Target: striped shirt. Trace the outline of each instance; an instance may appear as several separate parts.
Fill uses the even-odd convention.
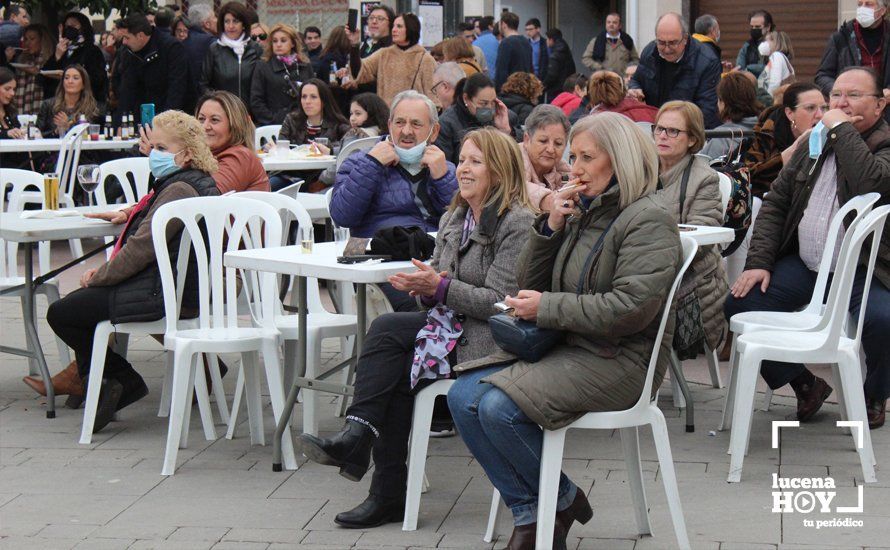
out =
[[[828,236],[828,232],[831,221],[839,209],[837,194],[837,167],[835,154],[831,151],[824,161],[798,227],[799,255],[802,260],[811,271],[818,271]],[[834,264],[836,263],[844,233],[843,225],[834,246],[831,271],[834,271]]]

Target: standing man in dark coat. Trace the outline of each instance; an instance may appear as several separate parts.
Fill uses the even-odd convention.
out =
[[[511,73],[518,72],[525,72],[534,73],[532,55],[532,47],[528,40],[522,37],[518,32],[519,18],[514,12],[504,12],[501,16],[499,25],[502,39],[498,47],[495,71],[495,84],[498,92]]]
[[[690,40],[687,22],[677,13],[670,12],[659,17],[656,26],[656,39],[648,44],[642,52],[638,68],[631,80],[628,94],[652,106],[660,108],[665,102],[673,100],[685,100],[696,104],[703,112],[706,129],[715,128],[721,124],[717,111],[717,99],[716,88],[722,72],[720,60],[708,49],[696,40]]]
[[[576,72],[576,68],[570,47],[564,39],[561,30],[557,28],[551,28],[546,33],[549,58],[543,81],[547,103],[551,101],[562,92],[565,81],[568,77]]]
[[[211,45],[216,37],[206,29],[216,29],[216,16],[211,6],[206,4],[195,4],[189,8],[188,16],[192,24],[189,30],[189,37],[182,43],[188,67],[187,87],[184,105],[184,110],[189,113],[193,113],[199,96],[198,84],[202,69],[204,60]]]
[[[134,120],[139,120],[141,103],[154,103],[156,114],[171,109],[184,109],[185,105],[188,71],[183,45],[175,39],[160,32],[152,26],[144,15],[134,14],[122,20],[119,25],[125,48],[119,61],[120,84],[117,90],[118,105],[113,114],[115,122],[119,123],[122,115],[135,114]]]

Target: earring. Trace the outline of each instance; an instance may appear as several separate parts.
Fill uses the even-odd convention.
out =
[[[796,129],[796,121],[792,119],[791,124],[792,128],[795,129]]]

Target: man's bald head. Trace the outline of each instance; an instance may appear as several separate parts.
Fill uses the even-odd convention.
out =
[[[672,12],[668,12],[659,17],[656,24],[656,44],[659,54],[664,60],[674,63],[678,61],[682,56],[685,50],[688,40],[688,24],[679,14]]]

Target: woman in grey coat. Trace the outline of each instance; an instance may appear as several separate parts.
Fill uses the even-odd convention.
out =
[[[508,549],[534,549],[543,429],[560,429],[590,411],[624,410],[639,400],[667,295],[680,265],[681,249],[676,223],[651,195],[657,185],[657,157],[650,137],[624,115],[606,112],[580,120],[568,138],[574,158],[571,181],[581,187],[557,193],[553,211],[538,218],[516,263],[518,284],[524,290],[505,300],[518,317],[565,333],[565,339],[536,364],[521,360],[504,351],[455,366],[460,375],[448,394],[448,402],[458,431],[513,513],[514,527]],[[575,520],[586,523],[593,515],[586,497],[564,474],[560,478],[553,548],[564,550],[568,531]],[[659,386],[669,362],[669,333],[660,349],[653,390]],[[578,210],[571,193],[579,193]]]
[[[457,171],[460,190],[440,222],[434,254],[429,266],[414,259],[418,271],[391,276],[390,283],[398,290],[412,293],[425,307],[423,312],[400,312],[383,315],[372,323],[356,370],[355,395],[342,431],[327,440],[305,434],[298,437],[304,454],[315,462],[340,467],[340,474],[356,482],[367,472],[372,447],[375,467],[368,498],[355,509],[337,515],[334,522],[347,528],[367,528],[403,519],[407,473],[407,444],[411,427],[414,393],[433,379],[451,377],[450,364],[479,358],[495,348],[486,320],[497,312],[493,304],[518,291],[515,266],[533,220],[519,148],[511,137],[491,128],[470,132],[463,141]]]

